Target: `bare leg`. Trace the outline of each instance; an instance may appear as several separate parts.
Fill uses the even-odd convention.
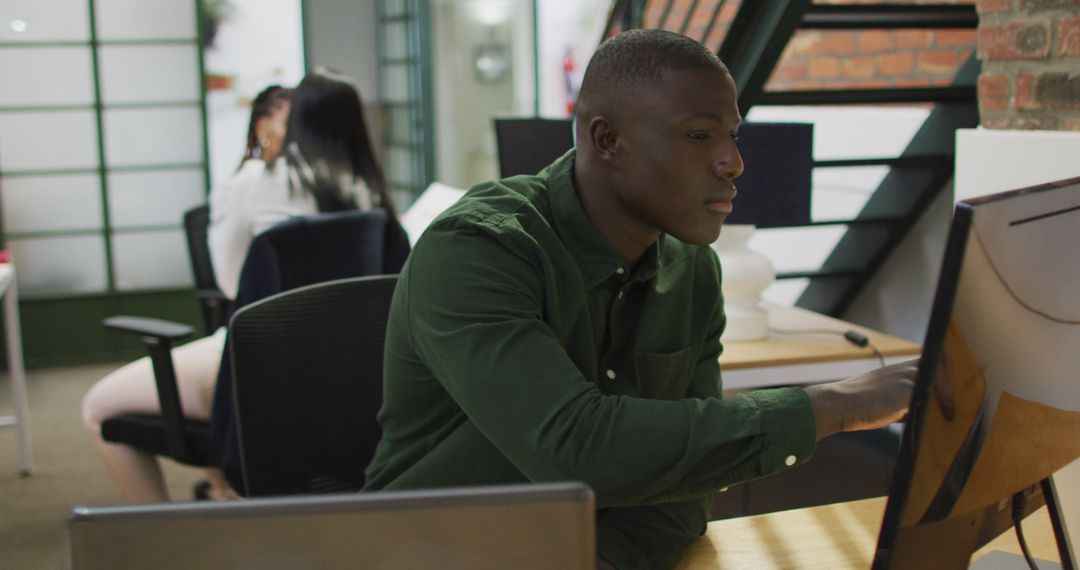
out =
[[[125,500],[131,503],[143,503],[164,502],[170,500],[164,481],[160,464],[155,456],[130,446],[106,442],[95,433],[94,440],[112,476],[118,485]]]
[[[124,497],[130,502],[156,502],[169,500],[159,464],[154,456],[133,447],[105,442],[100,436],[101,422],[106,418],[123,413],[156,413],[160,411],[152,369],[148,358],[142,358],[120,368],[96,383],[87,393],[83,400],[82,410],[84,422],[92,435]],[[185,416],[197,419],[209,419],[213,391],[221,356],[223,337],[215,335],[186,344],[173,350],[173,355],[182,408]]]
[[[207,478],[211,485],[211,498],[215,500],[228,500],[241,498],[226,479],[223,472],[217,468],[207,468],[206,471]]]

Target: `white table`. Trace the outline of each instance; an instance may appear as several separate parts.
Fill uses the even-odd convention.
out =
[[[29,410],[21,338],[15,268],[12,263],[0,263],[0,294],[3,298],[3,308],[5,333],[11,391],[15,401],[15,416],[0,416],[0,427],[13,427],[17,429],[20,461],[20,473],[24,476],[30,475],[32,457],[30,437]]]
[[[720,359],[724,390],[741,390],[823,382],[852,377],[872,370],[882,365],[872,349],[854,346],[841,336],[844,331],[853,330],[865,335],[880,352],[885,363],[891,364],[919,357],[921,346],[915,343],[800,308],[768,304],[770,329],[789,332],[770,332],[769,338],[758,341],[726,341]]]

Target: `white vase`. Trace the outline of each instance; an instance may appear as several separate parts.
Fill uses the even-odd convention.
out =
[[[719,239],[711,245],[720,258],[723,271],[722,290],[727,318],[727,325],[722,339],[726,341],[760,340],[768,337],[768,313],[760,305],[762,292],[775,281],[775,268],[765,255],[750,249],[748,243],[755,230],[753,225],[734,224],[723,226]]]

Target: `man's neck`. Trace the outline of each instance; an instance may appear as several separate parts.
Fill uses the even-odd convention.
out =
[[[587,216],[607,243],[628,268],[633,268],[644,254],[660,237],[660,231],[644,227],[627,216],[623,205],[618,202],[617,194],[607,178],[597,175],[590,175],[588,168],[583,166],[580,154],[573,168],[573,183],[582,206]]]

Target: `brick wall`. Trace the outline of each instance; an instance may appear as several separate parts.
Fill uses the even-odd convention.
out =
[[[789,44],[767,85],[769,91],[856,88],[908,87],[942,86],[951,84],[959,68],[971,55],[975,42],[975,30],[885,30],[841,31],[799,30]]]
[[[951,84],[957,71],[975,50],[984,67],[978,85],[982,126],[989,128],[1008,129],[1043,129],[1080,131],[1080,0],[933,0],[937,3],[976,4],[980,17],[980,30],[891,30],[841,31],[799,30],[785,50],[766,87],[767,91],[859,88],[938,86]],[[741,0],[674,0],[665,18],[666,1],[650,1],[645,9],[644,25],[682,32],[717,50]],[[874,4],[883,0],[816,0],[820,3],[843,4]],[[715,14],[717,23],[710,25]]]
[[[765,89],[774,91],[856,88],[935,86],[949,85],[959,68],[970,56],[974,50],[976,36],[974,30],[898,30],[837,31],[799,30],[788,46]],[[740,0],[674,0],[666,18],[661,22],[666,1],[649,1],[644,16],[644,27],[661,27],[686,34],[717,50],[739,5]],[[816,0],[823,4],[876,4],[883,0]],[[938,3],[973,4],[977,0],[934,0]],[[713,14],[718,14],[718,24],[709,27]],[[708,31],[708,38],[701,38]]]
[[[978,33],[978,57],[984,63],[978,86],[982,127],[995,129],[1048,130],[1080,131],[1080,0],[979,0],[980,25]]]

